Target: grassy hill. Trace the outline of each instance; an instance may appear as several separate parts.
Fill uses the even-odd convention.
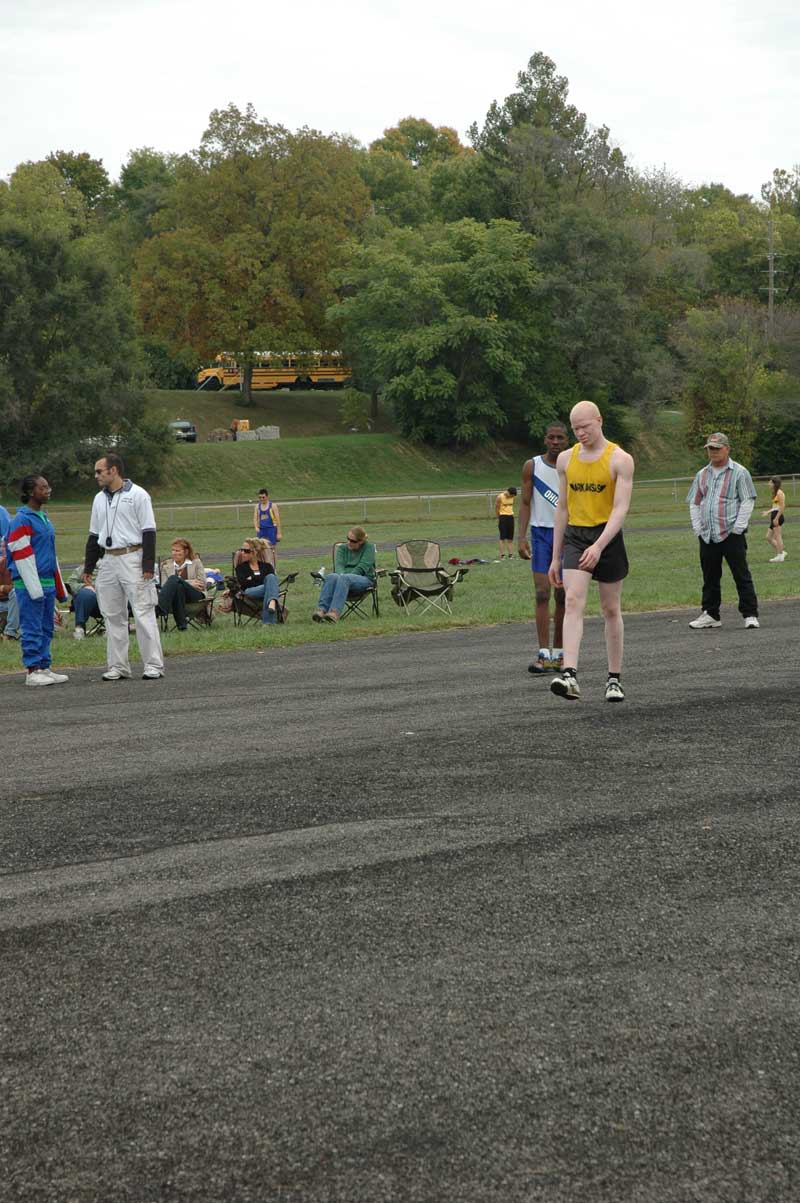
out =
[[[193,421],[197,427],[200,441],[205,442],[213,429],[220,428],[228,429],[233,418],[248,418],[252,429],[262,425],[278,425],[282,438],[342,434],[346,432],[339,413],[343,390],[320,390],[300,391],[282,390],[253,392],[254,402],[249,406],[243,405],[239,391],[212,392],[185,390],[157,390],[149,393],[150,411],[167,422],[179,418]],[[391,432],[396,429],[391,419],[382,414],[374,426],[377,433]]]
[[[239,392],[212,393],[162,390],[150,394],[151,411],[166,422],[180,416],[196,423],[200,440],[197,444],[177,444],[165,479],[150,490],[160,503],[235,501],[251,500],[262,485],[269,488],[276,500],[383,495],[397,493],[439,493],[500,488],[519,480],[524,460],[538,449],[535,442],[525,445],[504,442],[465,452],[432,448],[407,442],[393,427],[389,416],[381,416],[373,433],[344,432],[339,415],[340,392],[257,392],[254,406],[243,408]],[[702,450],[693,455],[685,446],[685,419],[681,413],[666,411],[659,415],[654,431],[639,435],[632,446],[639,480],[690,476],[704,459]],[[282,438],[272,441],[208,443],[208,434],[217,427],[227,428],[233,417],[249,417],[252,428],[262,424],[279,425]],[[57,504],[84,503],[94,492],[93,482],[88,478],[81,489],[58,489]]]

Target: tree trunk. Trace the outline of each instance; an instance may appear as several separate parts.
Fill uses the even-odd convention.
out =
[[[248,406],[252,404],[252,387],[253,365],[245,365],[240,368],[240,378],[241,404]]]
[[[378,387],[373,387],[371,391],[370,400],[370,419],[373,423],[378,419]]]

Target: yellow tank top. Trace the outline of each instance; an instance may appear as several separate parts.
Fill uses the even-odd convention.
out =
[[[613,507],[615,491],[615,482],[611,477],[610,458],[617,445],[609,442],[600,457],[592,462],[584,462],[578,458],[581,444],[575,445],[567,465],[566,475],[568,488],[567,499],[569,525],[591,527],[607,523]]]
[[[505,491],[498,495],[497,499],[498,503],[498,514],[501,516],[513,515],[515,498]]]

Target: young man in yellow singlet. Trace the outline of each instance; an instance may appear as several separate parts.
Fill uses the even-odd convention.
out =
[[[603,436],[602,417],[595,403],[582,400],[570,412],[570,420],[577,442],[574,447],[560,454],[557,461],[560,487],[554,530],[553,555],[548,575],[554,587],[564,586],[566,597],[564,628],[564,669],[551,681],[551,691],[569,700],[579,700],[580,688],[577,679],[578,658],[583,630],[583,619],[590,580],[597,580],[604,619],[608,667],[605,700],[613,703],[625,700],[620,678],[623,654],[622,583],[629,570],[622,534],[622,525],[630,504],[634,471],[633,457]]]

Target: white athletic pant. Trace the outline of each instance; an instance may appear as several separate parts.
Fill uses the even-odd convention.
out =
[[[106,627],[108,668],[115,668],[126,676],[131,676],[129,659],[128,602],[134,615],[136,634],[144,669],[165,670],[155,609],[157,601],[157,590],[154,580],[145,581],[142,576],[142,554],[139,550],[119,556],[106,555],[101,559],[95,583],[98,602]]]

